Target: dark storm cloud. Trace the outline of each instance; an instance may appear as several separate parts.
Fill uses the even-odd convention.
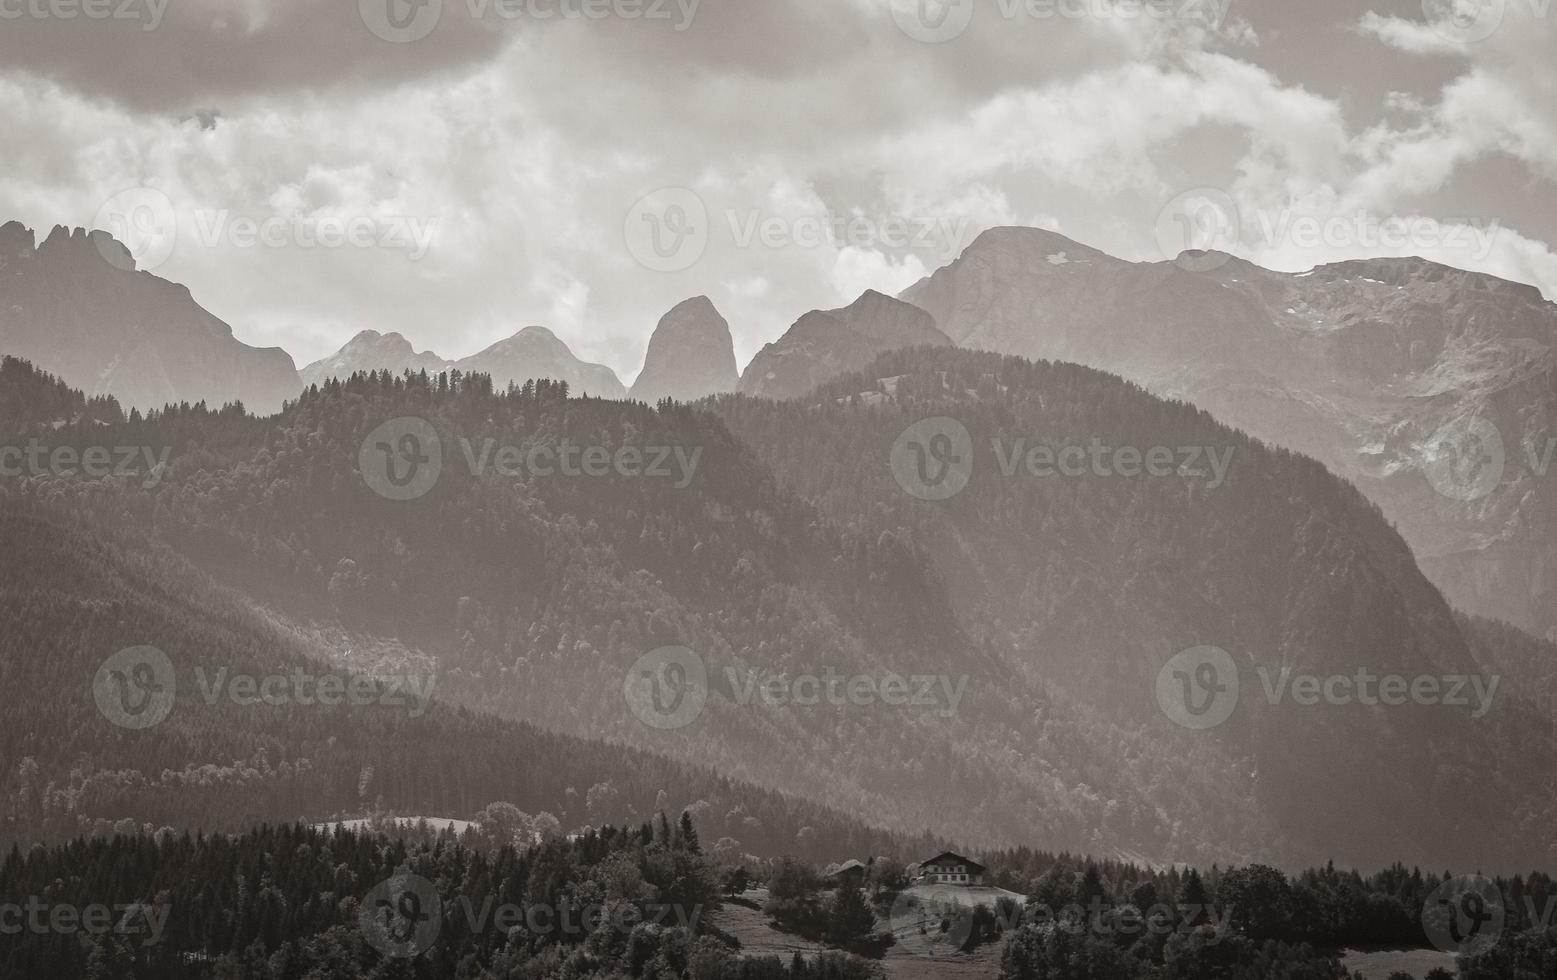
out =
[[[344,84],[363,85],[390,84],[489,58],[503,45],[503,31],[453,15],[429,37],[413,45],[386,42],[369,31],[355,2],[302,2],[298,0],[246,4],[222,0],[0,0],[0,74],[22,70],[82,92],[138,109],[184,113],[225,100]]]
[[[278,0],[0,0],[0,75],[20,71],[52,80],[81,93],[137,109],[185,113],[226,101],[335,87],[385,86],[488,63],[513,39],[568,45],[585,32],[578,77],[625,72],[652,86],[705,85],[724,77],[779,83],[847,73],[851,62],[871,63],[879,90],[931,88],[939,98],[928,107],[982,98],[1000,90],[1085,70],[1118,41],[1076,20],[1002,16],[998,0],[978,0],[978,14],[956,43],[924,44],[896,26],[886,1],[842,0],[380,0]],[[560,78],[558,92],[539,93],[563,101],[589,97]],[[882,104],[882,90],[866,96]],[[422,25],[398,32],[398,24]]]

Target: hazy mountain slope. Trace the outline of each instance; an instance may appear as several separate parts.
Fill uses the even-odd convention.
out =
[[[494,800],[513,802],[528,812],[550,811],[570,830],[587,821],[647,819],[658,804],[674,812],[697,802],[704,833],[738,839],[743,850],[771,854],[811,851],[820,859],[836,859],[839,846],[884,847],[885,836],[831,811],[637,750],[548,733],[527,724],[477,717],[435,700],[419,715],[405,687],[387,679],[423,674],[429,662],[375,651],[329,649],[210,581],[164,547],[84,521],[63,511],[0,492],[0,551],[29,559],[0,567],[0,676],[13,698],[0,729],[0,755],[12,762],[0,774],[0,845],[105,830],[116,823],[227,831],[267,822],[315,821],[374,810],[467,817]],[[93,682],[101,664],[120,649],[149,644],[165,652],[175,670],[174,702],[164,721],[142,731],[116,727],[96,707]],[[263,688],[287,703],[239,703],[217,677],[308,677],[377,678],[369,698],[336,706],[306,703],[318,686]]]
[[[522,385],[528,380],[548,379],[566,382],[575,394],[614,399],[626,398],[626,389],[611,369],[606,366],[584,362],[575,356],[565,343],[546,327],[530,326],[476,354],[454,362],[451,367],[466,373],[479,372],[490,375],[499,389],[511,383]]]
[[[1092,708],[1059,700],[1047,685],[1010,676],[993,652],[965,639],[924,556],[897,533],[834,527],[789,494],[775,492],[773,476],[706,411],[560,399],[550,387],[498,398],[476,378],[450,392],[379,377],[326,385],[279,422],[183,411],[89,436],[170,447],[172,463],[161,483],[108,485],[42,478],[36,488],[115,521],[154,529],[159,538],[296,622],[323,647],[429,660],[439,665],[440,693],[465,704],[568,731],[610,735],[910,830],[947,826],[961,841],[1043,839],[1058,847],[1218,854],[1252,852],[1260,843],[1250,804],[1175,790],[1171,804],[1149,772],[1183,770],[1189,786],[1203,754],[1114,728]],[[695,479],[680,487],[664,480],[470,475],[459,438],[469,437],[479,457],[487,435],[524,453],[536,445],[675,445],[704,451]],[[436,424],[445,470],[425,498],[395,502],[375,496],[354,466],[363,437],[382,420],[414,412]],[[626,707],[623,690],[629,667],[648,650],[677,642],[701,653],[708,670],[707,707],[680,729],[652,727]],[[833,674],[881,692],[857,699],[818,701],[817,685]],[[1035,738],[1066,749],[1032,767],[1023,748]],[[791,681],[774,701],[753,686]],[[1142,761],[1138,771],[1121,771],[1118,751]]]
[[[1144,785],[1160,779],[1169,813],[1182,797],[1253,801],[1264,847],[1363,862],[1391,853],[1409,860],[1456,852],[1470,860],[1495,860],[1497,834],[1473,828],[1493,810],[1518,827],[1529,813],[1552,813],[1552,795],[1530,782],[1554,758],[1550,736],[1512,685],[1500,689],[1486,718],[1471,720],[1469,708],[1300,704],[1288,696],[1268,704],[1264,678],[1278,685],[1282,666],[1323,677],[1368,670],[1406,676],[1484,674],[1441,595],[1422,575],[1404,541],[1361,495],[1310,460],[1265,447],[1184,404],[1164,403],[1113,378],[1073,365],[1034,364],[975,352],[901,351],[792,403],[728,397],[715,403],[723,419],[794,489],[837,522],[869,532],[904,533],[933,557],[965,627],[1004,654],[1010,676],[1053,685],[1059,703],[1090,705],[1124,729],[1145,732],[1169,753],[1211,752],[1194,766],[1142,773],[1127,755],[1116,762]],[[1209,466],[1203,477],[1032,476],[1021,467],[1032,444],[1150,448],[1204,446],[1233,452],[1224,483],[1215,487]],[[1230,720],[1209,732],[1184,731],[1169,722],[1154,697],[1156,678],[1173,654],[1206,644],[1231,652],[1243,687]],[[934,417],[953,417],[970,432],[973,466],[968,486],[947,500],[921,502],[903,491],[888,463],[894,444],[912,423]],[[1026,766],[1043,766],[1067,748],[1031,743],[1017,748]],[[1004,475],[994,441],[1019,463],[1012,476]]]
[[[1458,618],[1461,628],[1478,660],[1499,673],[1524,696],[1542,709],[1547,730],[1557,735],[1557,644],[1537,638],[1508,624],[1489,619],[1461,614]],[[1557,773],[1552,773],[1552,787],[1557,791]]]
[[[736,390],[739,378],[729,325],[705,295],[679,303],[660,320],[650,339],[643,368],[629,392],[632,398],[652,403],[667,397],[682,401],[693,401],[706,396]]]
[[[436,372],[446,369],[450,364],[431,351],[418,353],[400,333],[381,334],[372,330],[362,330],[335,354],[311,363],[299,372],[304,385],[321,383],[329,378],[349,378],[354,372],[388,370],[397,376],[407,370]]]
[[[275,412],[302,388],[291,357],[279,348],[256,349],[234,339],[231,328],[196,304],[187,288],[135,269],[133,257],[106,233],[56,227],[41,244],[18,222],[0,225],[0,352],[28,359],[90,395],[111,395],[126,407],[145,410],[183,401],[219,405],[236,399],[258,414]]]
[[[958,344],[1025,356],[1070,360],[1117,372],[1165,396],[1182,397],[1260,438],[1310,454],[1362,489],[1401,529],[1426,570],[1458,606],[1545,634],[1557,630],[1557,492],[1549,469],[1557,424],[1557,309],[1529,287],[1416,259],[1383,259],[1338,263],[1297,275],[1272,272],[1226,255],[1192,253],[1181,263],[1129,264],[1041,229],[1003,228],[984,233],[957,261],[905,291],[902,298],[926,309]],[[1502,446],[1476,438],[1478,418],[1492,424]],[[1487,486],[1476,486],[1477,472],[1490,473]],[[1473,468],[1484,455],[1490,469]]]
[[[800,318],[781,338],[760,350],[743,373],[739,388],[742,393],[780,399],[801,396],[827,379],[861,368],[881,352],[908,346],[948,344],[948,339],[924,311],[871,290],[848,307],[831,311],[813,311]]]
[[[885,677],[892,671],[930,676],[957,667],[959,698],[995,698],[987,663],[956,631],[937,585],[923,576],[923,561],[890,539],[846,542],[800,503],[773,493],[760,469],[710,415],[681,409],[665,415],[631,403],[562,400],[550,389],[503,398],[477,386],[448,393],[367,380],[327,387],[280,426],[182,413],[112,438],[173,443],[172,466],[160,486],[129,486],[105,505],[119,521],[155,524],[160,537],[208,568],[293,615],[358,636],[391,636],[440,664],[441,690],[463,703],[572,732],[605,735],[808,795],[915,831],[955,819],[971,835],[1013,837],[1026,819],[1004,797],[1035,798],[1026,778],[1002,790],[1005,773],[978,748],[986,729],[1007,730],[1037,703],[991,704],[969,718],[944,701],[903,705],[768,704],[747,685],[785,674]],[[672,444],[704,453],[693,483],[657,479],[475,477],[465,468],[463,436],[479,450],[486,436],[515,445]],[[424,499],[398,502],[378,498],[352,469],[358,447],[377,421],[416,411],[443,432],[444,474]],[[635,659],[667,644],[685,644],[705,657],[712,690],[707,711],[684,729],[656,730],[631,712],[622,691]],[[910,786],[900,775],[917,767],[952,774],[935,786]],[[988,812],[968,819],[965,800],[986,795]],[[95,500],[105,488],[71,485]]]
[[[611,368],[581,361],[561,339],[544,327],[532,326],[469,357],[451,361],[429,351],[419,353],[398,333],[383,334],[370,330],[361,331],[337,353],[308,365],[301,374],[306,384],[321,383],[328,378],[345,379],[358,372],[388,371],[397,377],[407,371],[437,373],[449,370],[489,374],[500,389],[512,383],[522,386],[527,381],[546,379],[566,382],[575,394],[607,398],[625,398],[626,390]]]
[[[173,462],[157,485],[40,479],[29,490],[155,536],[340,651],[378,650],[438,667],[440,693],[461,703],[569,732],[604,734],[911,830],[929,828],[968,842],[1038,840],[1058,849],[1135,852],[1155,859],[1416,859],[1494,867],[1509,860],[1507,828],[1551,816],[1529,774],[1557,761],[1513,700],[1473,724],[1459,708],[1325,709],[1247,699],[1227,724],[1209,734],[1175,729],[1151,695],[1165,659],[1190,645],[1223,644],[1252,669],[1280,662],[1309,670],[1469,671],[1477,667],[1441,597],[1417,572],[1407,548],[1363,499],[1311,461],[1263,448],[1203,415],[1082,367],[1024,365],[970,352],[920,350],[887,355],[873,373],[796,403],[729,397],[718,404],[733,432],[706,410],[560,398],[552,385],[504,396],[479,375],[449,390],[380,376],[326,385],[274,421],[184,411],[91,433],[95,439],[171,446]],[[956,414],[983,440],[994,433],[1233,448],[1224,479],[996,480],[984,449],[970,488],[949,502],[921,505],[898,490],[885,456],[907,420],[923,413]],[[691,480],[501,472],[494,462],[561,445],[702,450]],[[623,690],[647,651],[679,643],[698,653],[709,677],[702,711],[663,728],[630,706]],[[423,496],[397,501],[376,494],[383,445],[426,458],[440,446],[441,473]],[[904,704],[817,701],[821,675],[879,682],[893,674],[931,679]],[[416,446],[382,434],[381,421],[414,416],[426,422]],[[667,675],[662,710],[674,711],[696,686]],[[954,703],[935,684],[945,679],[963,693]]]

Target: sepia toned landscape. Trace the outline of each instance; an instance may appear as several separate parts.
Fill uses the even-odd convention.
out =
[[[366,0],[344,5],[171,0],[0,0],[0,682],[0,980],[1557,980],[1557,139],[1557,29],[1542,0],[1284,4],[1271,0]]]

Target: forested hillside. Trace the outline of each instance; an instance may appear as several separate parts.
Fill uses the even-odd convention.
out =
[[[729,397],[715,403],[721,417],[795,491],[835,522],[863,534],[892,533],[931,557],[963,626],[985,648],[999,652],[1006,675],[1049,688],[1057,702],[1088,705],[1112,724],[1093,739],[1118,765],[1086,783],[1110,802],[1091,814],[1109,835],[1165,834],[1149,852],[1182,855],[1206,838],[1247,853],[1329,855],[1365,864],[1376,855],[1494,863],[1523,852],[1553,813],[1553,795],[1538,776],[1557,765],[1549,730],[1516,676],[1502,682],[1481,718],[1468,706],[1268,703],[1283,668],[1309,675],[1487,676],[1444,599],[1420,572],[1406,544],[1362,495],[1310,459],[1262,445],[1186,404],[1167,402],[1095,369],[967,351],[919,350],[884,354],[868,371],[837,380],[792,403]],[[1233,656],[1243,688],[1230,719],[1210,731],[1187,731],[1170,723],[1154,699],[1156,675],[1176,652],[1207,644]],[[946,500],[916,500],[893,476],[893,445],[920,420],[949,417],[970,432],[971,455],[967,487]],[[1033,475],[1024,464],[1031,447],[1092,446],[1115,448],[1171,450],[1171,474],[1123,476],[1084,465],[1076,475]],[[1015,766],[1055,768],[1080,754],[1046,718],[1034,718],[1034,738],[1009,747]],[[1199,462],[1186,468],[1181,447],[1201,447]],[[1228,461],[1221,475],[1208,461],[1214,452]]]
[[[260,678],[353,673],[327,650],[258,614],[244,597],[216,586],[162,545],[86,522],[55,505],[10,496],[0,499],[0,551],[29,561],[0,563],[0,681],[12,695],[1,728],[0,839],[25,843],[107,831],[168,828],[235,831],[264,822],[314,821],[379,812],[471,818],[493,801],[511,802],[530,814],[550,813],[563,830],[691,807],[707,831],[739,853],[807,852],[825,860],[862,849],[914,851],[929,842],[893,840],[823,807],[642,751],[550,733],[523,722],[500,721],[433,701],[422,714],[404,689],[390,696],[385,665],[365,674],[372,694],[354,703],[238,703],[222,688],[210,699],[202,687],[223,672]],[[93,677],[116,650],[152,643],[166,654],[176,672],[177,697],[164,721],[142,731],[118,726],[98,709]]]
[[[1456,866],[1505,867],[1552,814],[1552,795],[1535,776],[1557,765],[1548,731],[1515,681],[1484,706],[1266,703],[1266,686],[1281,668],[1327,676],[1363,668],[1412,676],[1482,672],[1452,613],[1375,507],[1309,459],[1265,447],[1199,413],[1092,370],[946,349],[895,353],[797,403],[731,397],[695,407],[580,400],[549,382],[497,392],[484,376],[364,375],[312,389],[272,420],[197,404],[108,425],[65,425],[50,440],[152,447],[153,473],[95,480],[43,472],[6,483],[7,494],[143,533],[254,603],[282,634],[355,672],[433,674],[439,699],[562,733],[608,737],[912,833],[1178,860],[1430,860]],[[1226,724],[1206,732],[1173,726],[1154,695],[1158,673],[1178,650],[1222,646],[1235,656],[1244,691]],[[1200,470],[1161,477],[1034,477],[1000,468],[1030,443],[1089,443],[1202,449]],[[909,425],[929,416],[954,416],[973,433],[974,465],[967,490],[947,501],[917,501],[895,480],[889,453]],[[683,647],[705,674],[706,703],[671,724],[653,724],[625,694],[647,653]],[[374,491],[385,421],[410,418],[441,453],[437,478],[410,500]],[[570,448],[671,459],[669,476],[541,472],[501,464]],[[822,698],[830,676],[879,693],[863,703]],[[878,695],[896,677],[910,696],[893,705]],[[751,835],[717,827],[744,847]]]

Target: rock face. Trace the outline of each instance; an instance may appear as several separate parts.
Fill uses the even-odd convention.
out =
[[[861,368],[884,351],[913,346],[946,346],[952,342],[936,325],[936,319],[922,308],[869,290],[847,308],[830,311],[813,311],[800,318],[779,340],[764,347],[750,363],[741,378],[739,389],[744,394],[780,399],[799,397],[826,380]]]
[[[300,372],[304,385],[316,384],[332,377],[345,379],[355,372],[388,370],[398,376],[407,370],[437,372],[447,367],[448,363],[432,352],[417,353],[408,341],[398,333],[381,334],[373,330],[362,330],[335,354],[310,364]]]
[[[957,261],[903,292],[903,298],[929,311],[948,334],[961,344],[1029,357],[1071,360],[1118,373],[1161,395],[1185,399],[1264,440],[1314,456],[1362,489],[1402,531],[1428,573],[1457,606],[1557,639],[1557,471],[1551,468],[1557,417],[1557,308],[1528,286],[1412,258],[1367,259],[1327,265],[1299,275],[1276,272],[1218,253],[1188,253],[1171,262],[1129,264],[1044,230],[1005,228],[984,233]]]
[[[57,227],[38,245],[32,231],[14,221],[0,227],[0,352],[25,358],[90,395],[112,395],[127,409],[149,410],[170,403],[203,401],[214,406],[237,400],[259,415],[279,411],[285,399],[296,398],[302,386],[290,355],[278,348],[254,348],[234,339],[231,327],[196,304],[187,288],[138,270],[127,249],[105,232]]]
[[[681,401],[691,401],[710,395],[734,391],[740,382],[729,325],[706,296],[698,296],[678,304],[660,320],[650,340],[643,368],[631,388],[630,397],[652,404],[666,397]]]
[[[616,399],[626,398],[626,388],[609,367],[580,360],[562,340],[544,326],[530,326],[479,353],[455,362],[450,366],[465,372],[481,372],[490,374],[496,387],[504,387],[511,381],[521,385],[527,380],[544,378],[567,382],[571,394]]]

